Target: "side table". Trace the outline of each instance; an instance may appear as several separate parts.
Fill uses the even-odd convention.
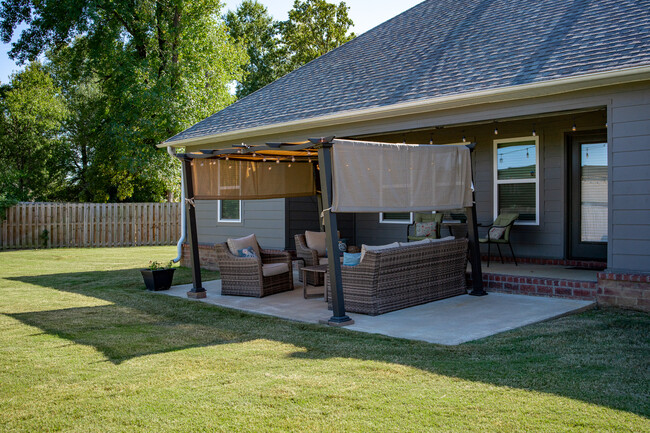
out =
[[[319,273],[326,274],[328,269],[328,265],[317,265],[313,266],[301,267],[301,272],[303,284],[303,295],[305,299],[320,297],[324,296],[325,286],[315,286],[307,284],[307,272],[312,273],[316,280],[319,278],[317,276]],[[315,289],[315,288],[323,287],[323,293],[309,293],[308,288]]]

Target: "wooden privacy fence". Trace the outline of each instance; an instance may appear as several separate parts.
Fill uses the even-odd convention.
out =
[[[0,245],[3,250],[12,249],[78,247],[107,247],[153,245],[171,245],[176,243],[181,233],[181,203],[128,203],[110,204],[88,203],[20,203],[6,210],[6,219],[0,223]]]

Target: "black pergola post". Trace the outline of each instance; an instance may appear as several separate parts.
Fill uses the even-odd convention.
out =
[[[336,217],[332,215],[331,209],[332,203],[332,170],[331,151],[332,143],[324,143],[318,152],[320,170],[322,205],[325,209],[323,210],[326,233],[326,243],[329,257],[328,264],[329,279],[331,284],[331,291],[333,316],[326,322],[330,325],[337,326],[344,326],[353,324],[354,322],[345,312],[344,299],[342,287],[341,268],[338,245],[338,230]]]
[[[472,189],[472,206],[466,210],[468,230],[469,246],[471,260],[472,278],[472,291],[468,294],[475,296],[484,296],[488,294],[483,287],[482,270],[479,239],[478,234],[475,193]],[[466,146],[470,149],[470,162],[473,154],[475,143]],[[472,184],[474,183],[472,164],[470,163],[470,167],[472,171]]]
[[[182,166],[185,183],[185,189],[187,220],[188,224],[187,227],[188,233],[192,273],[192,278],[193,286],[191,290],[187,292],[187,297],[197,299],[206,297],[206,291],[202,286],[198,245],[198,238],[196,224],[196,218],[194,202],[194,188],[193,183],[191,159],[184,157]]]

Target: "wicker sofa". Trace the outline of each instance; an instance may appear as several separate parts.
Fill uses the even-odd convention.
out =
[[[358,266],[342,266],[342,285],[346,311],[376,315],[466,293],[467,239],[453,239],[413,245],[405,244],[401,246],[374,252],[368,251]],[[326,283],[329,309],[332,309],[330,276],[326,275]]]

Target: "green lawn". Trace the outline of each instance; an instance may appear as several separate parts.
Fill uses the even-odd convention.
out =
[[[151,432],[227,432],[250,431],[350,432],[445,431],[472,432],[650,431],[650,315],[617,310],[596,310],[536,325],[452,348],[252,315],[145,291],[138,269],[152,260],[167,261],[176,254],[173,246],[112,249],[72,249],[0,252],[0,431]],[[188,269],[179,269],[174,283],[190,282]],[[204,278],[216,278],[217,273],[204,273]]]

